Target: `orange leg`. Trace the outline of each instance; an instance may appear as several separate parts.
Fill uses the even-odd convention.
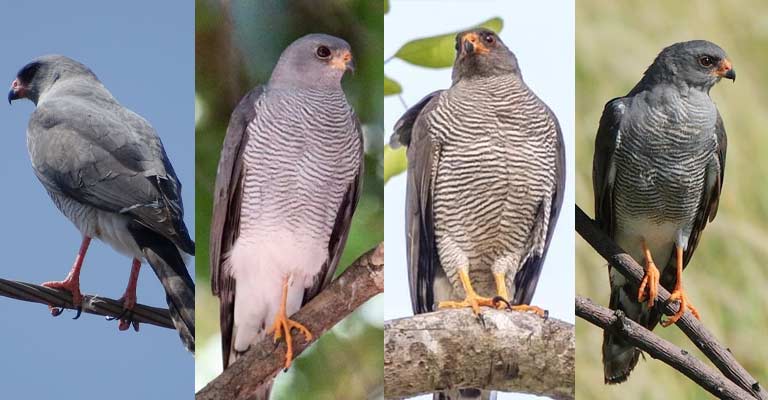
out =
[[[678,246],[675,247],[676,253],[676,281],[674,289],[669,298],[670,302],[675,301],[679,301],[679,308],[677,312],[667,320],[662,322],[661,325],[665,327],[672,325],[679,320],[687,309],[698,319],[700,319],[700,315],[694,306],[690,304],[689,300],[682,286],[683,258],[683,249]]]
[[[645,260],[645,274],[638,290],[638,302],[642,302],[648,299],[648,307],[651,308],[654,304],[658,293],[658,289],[660,274],[658,269],[653,261],[650,250],[643,239],[642,244]],[[647,297],[646,294],[646,287],[647,289]]]
[[[84,258],[92,238],[85,236],[82,240],[81,245],[72,268],[66,278],[62,281],[51,281],[43,283],[42,286],[57,289],[63,289],[71,292],[73,305],[77,308],[78,312],[74,319],[76,319],[80,316],[81,310],[82,297],[79,284],[80,274]],[[63,311],[49,306],[51,310],[52,315],[57,316]]]
[[[462,301],[443,301],[438,304],[438,308],[462,308],[471,307],[476,315],[480,315],[480,306],[496,307],[493,300],[489,298],[479,296],[472,287],[468,272],[460,269],[459,272],[459,276],[466,295],[465,299]]]
[[[130,313],[131,313],[137,302],[137,294],[136,296],[137,282],[141,266],[141,261],[137,259],[133,259],[132,266],[127,287],[121,299],[123,303],[123,314],[128,314],[129,318],[120,318],[119,326],[119,330],[123,331],[128,329],[131,325]],[[134,328],[137,332],[139,330],[139,326],[138,322],[134,322]]]
[[[280,309],[271,328],[268,332],[268,334],[274,334],[274,340],[277,341],[282,338],[284,333],[287,348],[286,353],[285,370],[289,368],[293,358],[293,351],[292,336],[291,332],[292,328],[296,328],[298,330],[304,335],[307,342],[311,341],[313,337],[310,331],[303,325],[295,321],[288,319],[286,312],[286,306],[289,282],[289,278],[287,276],[283,284],[282,298]]]
[[[504,273],[494,273],[494,278],[497,290],[498,297],[502,298],[505,301],[497,303],[496,307],[500,309],[506,308],[509,300],[508,291],[506,285],[506,278]],[[513,305],[508,307],[513,311],[526,312],[533,312],[543,317],[548,313],[539,307],[530,305],[520,304],[522,305]]]

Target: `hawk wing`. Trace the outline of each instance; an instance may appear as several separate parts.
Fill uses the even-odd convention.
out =
[[[350,228],[354,211],[355,211],[362,189],[362,180],[364,165],[363,138],[361,125],[356,115],[353,115],[356,133],[360,138],[360,152],[359,169],[354,179],[349,185],[338,210],[328,246],[328,257],[326,262],[322,266],[313,285],[305,290],[302,304],[305,304],[314,297],[331,282],[343,252]]]
[[[407,145],[408,168],[407,172],[406,217],[407,256],[411,297],[414,313],[422,313],[432,311],[434,300],[433,283],[437,269],[441,267],[435,242],[432,203],[433,181],[433,171],[439,162],[440,152],[438,145],[433,142],[425,125],[425,117],[437,104],[437,100],[443,91],[437,91],[428,95],[406,112],[395,125],[395,132],[392,136],[391,142]]]
[[[210,233],[210,270],[213,293],[220,298],[220,323],[222,339],[222,351],[224,368],[228,367],[232,339],[234,316],[235,282],[232,276],[222,268],[224,257],[232,248],[239,234],[240,212],[242,197],[242,188],[244,173],[242,155],[246,146],[247,138],[246,128],[256,115],[254,104],[263,92],[263,87],[258,86],[243,97],[231,115],[221,153],[216,176]]]
[[[547,106],[547,111],[555,124],[557,139],[557,158],[555,168],[556,172],[555,189],[549,204],[542,202],[537,213],[532,232],[537,231],[541,225],[547,225],[545,244],[541,254],[529,254],[519,273],[515,275],[514,285],[515,289],[514,296],[511,300],[514,304],[530,304],[540,276],[549,245],[553,236],[563,200],[565,189],[565,176],[566,172],[565,161],[565,148],[559,123],[553,112]],[[545,207],[549,207],[549,213],[545,212]]]
[[[621,122],[627,107],[627,98],[615,98],[606,103],[599,125],[595,141],[595,147],[593,161],[593,184],[595,215],[595,219],[599,227],[610,236],[613,237],[615,228],[614,201],[614,194],[615,166],[613,157],[616,149],[619,144],[621,134],[620,129]]]

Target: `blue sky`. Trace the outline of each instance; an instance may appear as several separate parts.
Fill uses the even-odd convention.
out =
[[[415,38],[445,33],[466,28],[496,16],[504,18],[504,27],[500,36],[507,46],[516,54],[525,80],[531,89],[550,106],[558,117],[565,138],[567,166],[573,165],[574,151],[574,2],[558,2],[556,6],[548,2],[501,1],[463,2],[410,1],[392,1],[390,11],[385,17],[385,59],[394,54],[401,45]],[[573,323],[575,286],[574,269],[574,177],[572,168],[567,168],[566,192],[560,217],[533,303],[549,310],[551,316]],[[387,262],[385,268],[385,320],[412,315],[405,262],[404,218],[405,174],[390,180],[385,187],[385,236]],[[384,68],[386,75],[402,84],[404,101],[410,106],[432,91],[451,86],[450,68],[437,70],[416,67],[394,58]],[[405,110],[396,95],[385,98],[385,131],[390,132],[395,122]],[[530,396],[505,394],[498,399],[534,398]]]
[[[190,230],[194,231],[194,2],[161,2],[155,1],[107,2],[93,0],[76,2],[4,2],[0,9],[3,20],[0,26],[0,87],[8,88],[19,68],[37,56],[54,53],[66,55],[87,64],[121,103],[146,118],[157,130],[184,188],[185,219]],[[0,297],[0,383],[3,398],[43,399],[54,398],[89,399],[189,399],[193,396],[194,357],[183,348],[175,331],[143,324],[139,333],[118,331],[116,322],[109,322],[98,316],[84,314],[79,320],[72,320],[73,311],[56,318],[51,317],[45,306]],[[0,247],[4,258],[0,271],[0,277],[35,283],[63,279],[71,266],[81,239],[78,231],[54,206],[32,172],[26,149],[25,129],[34,105],[28,101],[17,101],[11,106],[0,103],[0,180],[3,185],[0,208],[4,229],[0,230]],[[131,260],[115,252],[105,244],[94,240],[86,257],[81,278],[82,293],[118,298],[122,295],[129,276]],[[163,290],[150,268],[144,265],[139,281],[138,299],[140,303],[166,307]]]

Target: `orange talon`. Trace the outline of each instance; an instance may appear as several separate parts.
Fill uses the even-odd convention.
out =
[[[675,287],[668,300],[668,302],[679,301],[679,307],[677,312],[666,320],[661,322],[662,327],[667,327],[677,322],[684,314],[686,310],[690,310],[693,315],[698,319],[700,319],[700,315],[694,306],[690,304],[690,302],[682,286],[683,256],[683,251],[681,247],[676,246],[676,280]]]
[[[525,312],[532,312],[544,318],[548,317],[548,312],[545,310],[537,306],[522,304],[524,305],[515,305],[511,306],[512,311]]]
[[[307,343],[313,339],[313,336],[307,327],[301,324],[288,318],[285,311],[289,281],[289,278],[286,278],[283,285],[282,299],[280,309],[271,328],[267,333],[270,334],[274,334],[274,341],[276,342],[282,338],[284,334],[287,349],[286,352],[286,359],[284,368],[287,370],[290,366],[293,359],[293,347],[291,330],[295,328],[304,335]]]
[[[462,308],[471,307],[475,315],[480,315],[480,306],[497,307],[493,300],[489,298],[479,296],[472,287],[468,272],[460,269],[459,272],[459,276],[466,294],[464,301],[443,301],[438,304],[438,308]]]
[[[653,307],[656,298],[657,298],[660,275],[659,271],[652,259],[651,253],[644,240],[643,240],[642,245],[646,263],[645,273],[640,285],[638,292],[638,302],[642,302],[647,299],[649,308]],[[647,298],[646,295],[646,288],[647,290]]]

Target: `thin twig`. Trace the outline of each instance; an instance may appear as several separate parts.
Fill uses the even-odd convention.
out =
[[[768,394],[756,380],[738,362],[726,347],[720,344],[712,333],[697,319],[687,310],[676,324],[688,337],[726,377],[757,398],[763,400],[768,399]],[[599,228],[594,221],[583,212],[577,204],[575,220],[577,232],[614,268],[633,283],[639,286],[644,274],[643,268],[604,233]],[[668,315],[672,315],[678,308],[678,302],[667,303],[670,293],[659,284],[656,307],[660,307]]]
[[[294,344],[294,355],[297,356],[322,335],[372,297],[384,290],[384,247],[382,243],[359,258],[325,289],[290,318],[307,327],[313,334],[313,342],[306,343],[300,335]],[[269,335],[263,338],[260,342],[253,344],[245,354],[196,394],[196,400],[234,399],[257,399],[261,400],[275,376],[282,370],[285,357],[285,345],[281,342],[275,343]]]
[[[625,316],[622,311],[615,311],[602,307],[583,297],[577,295],[576,302],[576,315],[601,328],[626,339],[633,345],[649,354],[653,358],[658,359],[685,375],[700,386],[719,398],[728,399],[754,399],[752,395],[684,350],[661,338]]]
[[[70,292],[60,289],[54,289],[29,283],[0,279],[0,295],[19,300],[38,303],[64,309],[77,309],[72,302],[72,296]],[[123,305],[121,301],[92,295],[83,295],[82,311],[86,313],[115,318],[124,316]],[[153,307],[138,304],[134,307],[131,321],[136,322],[150,324],[169,329],[175,329],[167,309]]]
[[[428,393],[471,387],[508,392],[536,394],[556,399],[574,399],[575,334],[573,325],[553,318],[546,319],[534,314],[503,310],[483,309],[482,323],[469,309],[447,309],[384,322],[384,398],[402,398]]]

